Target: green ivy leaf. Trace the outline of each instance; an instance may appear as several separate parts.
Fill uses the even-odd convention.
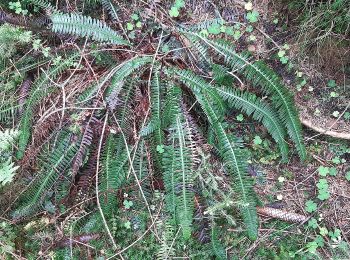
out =
[[[319,188],[318,189],[322,190],[324,189],[328,189],[328,183],[326,179],[320,179],[318,183],[315,185]]]
[[[317,220],[315,218],[311,218],[308,222],[308,227],[310,227],[314,229],[316,229],[318,226]]]
[[[128,221],[124,223],[124,227],[127,229],[130,229],[131,227],[131,223],[132,222]]]
[[[340,230],[336,228],[333,233],[331,230],[328,234],[329,235],[331,239],[339,239],[337,238],[341,237],[341,232]]]
[[[318,246],[317,242],[313,241],[312,242],[308,242],[306,246],[308,251],[309,252],[313,254],[315,254],[317,250]]]
[[[277,55],[278,55],[279,58],[284,57],[286,53],[285,50],[280,50]]]
[[[245,30],[247,32],[251,33],[254,29],[252,25],[248,25]]]
[[[350,120],[350,112],[345,112],[344,115],[344,119],[346,120]]]
[[[350,171],[348,171],[345,175],[346,180],[350,182]]]
[[[320,235],[325,236],[328,234],[328,231],[326,227],[320,227],[319,232],[320,230]]]
[[[334,164],[340,164],[341,162],[341,161],[339,156],[337,156],[333,158],[332,161]]]
[[[319,245],[317,246],[323,247],[324,246],[324,242],[325,242],[323,238],[323,237],[318,235],[314,241]]]
[[[233,38],[236,40],[238,40],[241,36],[241,32],[237,30],[237,31],[234,32]]]
[[[330,94],[331,97],[336,98],[334,97],[339,97],[339,94],[336,92],[332,91]]]
[[[332,166],[329,170],[329,174],[332,176],[336,176],[337,174],[337,168],[333,167]]]
[[[183,0],[176,0],[174,6],[178,8],[179,9],[185,6],[185,1]]]
[[[332,114],[333,116],[337,118],[338,116],[339,118],[339,113],[340,115],[339,111],[334,111]]]
[[[330,193],[326,190],[320,190],[319,192],[319,196],[318,194],[317,198],[323,201],[324,200],[326,200],[330,197]]]
[[[290,59],[286,56],[282,57],[281,56],[280,60],[282,64],[287,64],[289,60]]]
[[[138,28],[141,28],[142,26],[142,24],[139,20],[136,24],[137,29]]]
[[[331,79],[333,80],[329,80],[327,84],[327,86],[332,88],[337,86],[336,82],[334,81],[336,80]]]

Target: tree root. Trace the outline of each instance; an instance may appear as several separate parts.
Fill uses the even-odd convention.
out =
[[[331,130],[316,126],[309,120],[302,118],[300,118],[302,124],[311,129],[321,134],[327,135],[336,138],[341,139],[350,140],[350,133],[342,132],[331,131]]]

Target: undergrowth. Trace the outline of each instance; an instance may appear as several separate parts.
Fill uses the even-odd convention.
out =
[[[1,187],[1,193],[9,195],[0,201],[4,216],[24,228],[25,235],[14,244],[9,244],[1,254],[20,254],[28,257],[49,256],[55,259],[123,256],[127,259],[165,259],[181,255],[194,259],[205,258],[227,259],[228,255],[226,249],[232,241],[229,236],[222,238],[221,233],[230,226],[238,227],[244,239],[257,240],[259,223],[256,208],[260,201],[253,188],[254,178],[247,170],[251,159],[237,125],[232,125],[232,111],[240,112],[264,126],[275,143],[281,161],[285,163],[293,156],[298,156],[303,161],[307,159],[300,122],[292,95],[278,74],[262,60],[245,50],[238,50],[231,44],[235,40],[228,34],[218,37],[215,28],[222,30],[230,25],[226,20],[218,19],[192,25],[179,24],[173,20],[161,20],[151,12],[160,8],[156,2],[148,15],[134,14],[129,19],[120,13],[120,8],[111,1],[86,1],[87,8],[83,5],[76,6],[78,12],[73,12],[74,6],[56,5],[43,0],[20,1],[33,15],[24,17],[0,11],[1,24],[0,37],[2,58],[0,121],[3,128],[18,134],[18,141],[14,138],[7,162],[17,185],[15,195],[9,186]],[[240,89],[237,78],[241,78],[249,88]],[[175,7],[181,10],[186,3],[175,1]],[[8,4],[1,1],[1,6],[6,9]],[[273,254],[263,250],[260,255]]]

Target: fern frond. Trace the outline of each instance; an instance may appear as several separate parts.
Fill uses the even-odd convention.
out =
[[[207,93],[210,94],[210,97],[215,104],[215,108],[217,116],[223,117],[227,109],[225,104],[222,99],[218,94],[215,88],[214,88],[202,78],[193,73],[192,71],[188,70],[181,70],[173,67],[173,71],[179,76],[179,80],[192,89],[197,92],[202,92],[202,91]]]
[[[161,88],[160,75],[160,71],[158,67],[157,67],[154,72],[153,79],[151,85],[151,121],[152,121],[155,128],[154,134],[153,136],[155,140],[156,144],[161,144],[163,143],[164,135],[161,128]]]
[[[219,240],[219,238],[218,231],[216,227],[212,227],[211,230],[211,241],[212,249],[217,259],[221,260],[225,260],[227,259],[226,252],[225,248],[223,246]]]
[[[116,6],[111,2],[113,1],[107,0],[101,0],[101,3],[104,9],[106,9],[114,21],[115,20],[119,20],[118,15],[118,10]]]
[[[234,189],[237,193],[238,198],[237,198],[240,209],[248,232],[248,236],[253,240],[255,240],[257,236],[258,221],[255,207],[256,205],[252,180],[249,175],[246,163],[246,156],[247,156],[242,148],[242,143],[232,135],[227,134],[219,118],[216,114],[213,108],[213,103],[209,102],[208,98],[196,92],[197,101],[198,100],[208,117],[208,119],[213,128],[218,140],[219,148],[219,152],[225,164],[225,167],[231,175],[234,181],[233,185]]]
[[[181,91],[180,87],[176,86],[172,86],[167,89],[165,98],[164,103],[164,109],[162,115],[162,123],[161,123],[164,128],[168,128],[171,124],[178,113],[180,112],[179,101],[181,97]]]
[[[9,150],[10,146],[11,148],[14,142],[18,137],[20,133],[17,129],[5,129],[4,131],[0,130],[0,153],[5,151]]]
[[[172,214],[177,222],[182,228],[183,238],[186,240],[190,238],[192,230],[192,221],[194,210],[194,192],[192,191],[193,173],[191,157],[190,151],[186,145],[186,140],[187,130],[184,126],[184,124],[181,119],[181,115],[178,115],[171,131],[170,138],[172,145],[166,147],[163,157],[164,181],[166,192],[166,203],[168,211]]]
[[[27,1],[35,5],[36,6],[41,8],[50,12],[58,12],[56,8],[52,4],[45,0],[29,0]]]
[[[255,85],[262,87],[263,92],[272,96],[272,104],[278,109],[278,113],[280,118],[286,127],[289,135],[295,144],[300,157],[302,160],[306,160],[306,152],[301,133],[301,124],[298,117],[298,113],[294,105],[292,95],[283,84],[279,76],[262,61],[249,62],[250,54],[246,52],[238,53],[228,43],[220,41],[211,41],[202,38],[205,42],[221,55],[225,58],[225,62],[234,70],[236,70],[243,74],[245,77]]]
[[[285,140],[286,134],[285,130],[283,125],[281,125],[278,116],[270,106],[265,102],[255,95],[248,92],[243,92],[224,87],[216,89],[219,94],[223,99],[228,101],[230,105],[237,109],[245,112],[248,116],[252,116],[256,120],[260,121],[265,126],[268,131],[278,144],[282,155],[283,160],[286,161],[288,156],[288,146]]]
[[[94,127],[97,120],[92,114],[84,128],[84,132],[82,138],[79,148],[75,157],[72,164],[72,175],[75,176],[81,166],[82,166],[84,157],[87,153],[88,149],[90,146],[92,142],[92,140],[94,136],[93,127]]]
[[[223,25],[223,21],[224,22],[221,18],[214,18],[216,19],[211,19],[203,21],[204,22],[197,23],[194,25],[187,27],[181,26],[184,28],[179,30],[193,32],[201,32],[202,30],[206,30],[210,27],[214,25]]]
[[[138,57],[128,60],[119,66],[115,68],[115,69],[111,82],[110,86],[106,89],[105,94],[107,100],[110,99],[110,96],[116,88],[120,88],[120,83],[124,80],[135,71],[141,67],[142,67],[152,62],[152,58],[150,57]]]
[[[3,162],[0,161],[0,187],[5,185],[10,182],[12,182],[12,180],[14,176],[16,171],[19,167],[20,166],[15,166],[14,162],[11,161],[11,159],[10,157],[7,161]]]
[[[157,253],[157,258],[158,260],[171,259],[174,255],[175,257],[175,250],[172,244],[175,233],[173,227],[173,225],[169,222],[171,221],[165,221],[165,223],[162,223],[162,228],[161,245]]]
[[[108,217],[112,216],[118,207],[116,194],[118,190],[121,186],[125,180],[126,176],[124,168],[127,163],[128,159],[126,152],[119,152],[117,156],[116,146],[117,142],[117,138],[114,134],[110,134],[107,138],[106,144],[104,152],[102,156],[102,171],[99,186],[100,196],[100,200],[101,206],[104,212]]]
[[[32,122],[34,114],[34,109],[40,102],[43,99],[49,94],[57,89],[49,84],[52,82],[50,81],[55,79],[58,75],[66,69],[71,66],[72,61],[76,58],[76,55],[72,55],[63,62],[56,66],[52,68],[47,72],[42,74],[34,83],[26,101],[24,111],[21,118],[19,131],[21,131],[21,135],[19,139],[17,155],[17,159],[22,159],[24,154],[25,149],[29,141],[31,134]]]
[[[56,33],[70,34],[81,37],[87,37],[99,42],[115,44],[120,45],[129,45],[117,32],[113,30],[107,25],[101,21],[94,19],[90,17],[72,13],[64,14],[55,13],[50,17],[52,21],[52,31]]]
[[[67,169],[70,165],[77,151],[77,143],[72,141],[72,135],[67,133],[62,133],[63,136],[60,139],[57,146],[54,151],[50,154],[49,158],[45,161],[43,166],[43,170],[30,185],[29,189],[21,196],[24,200],[24,206],[17,210],[12,214],[14,218],[19,218],[27,216],[32,213],[36,211],[40,207],[40,203],[44,200],[46,194],[52,186],[58,179]]]
[[[220,154],[225,164],[225,167],[231,175],[234,181],[234,188],[237,193],[240,209],[246,226],[248,231],[248,236],[252,239],[256,239],[257,235],[258,221],[255,206],[255,200],[252,180],[248,174],[245,155],[242,145],[238,140],[231,135],[227,134],[222,123],[222,116],[218,116],[218,113],[216,109],[217,105],[218,95],[208,83],[192,73],[185,71],[175,70],[177,75],[179,75],[179,80],[191,88],[200,104],[203,110],[206,114],[209,122],[214,130],[218,140]]]

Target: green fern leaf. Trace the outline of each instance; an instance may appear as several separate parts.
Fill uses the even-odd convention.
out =
[[[177,115],[173,128],[171,128],[170,141],[172,145],[166,147],[163,157],[164,181],[166,192],[166,202],[168,211],[173,215],[176,220],[180,225],[182,229],[183,237],[186,241],[190,238],[192,230],[192,220],[194,209],[194,194],[191,190],[193,179],[193,171],[190,151],[186,144],[187,129],[181,119],[181,115]]]
[[[301,124],[298,117],[298,113],[294,105],[292,95],[284,86],[279,76],[262,61],[249,62],[250,54],[246,52],[238,54],[228,43],[220,41],[211,41],[202,38],[205,42],[225,58],[225,62],[234,70],[236,70],[243,74],[245,77],[255,85],[260,86],[265,93],[272,95],[272,104],[278,109],[278,113],[280,118],[286,127],[289,135],[296,145],[299,155],[302,160],[306,160],[306,152],[301,133]]]
[[[219,145],[219,151],[226,168],[231,175],[234,181],[234,187],[238,197],[239,205],[242,215],[248,231],[248,236],[252,239],[256,239],[257,235],[258,221],[255,206],[255,200],[254,191],[252,187],[252,181],[247,171],[246,156],[242,148],[242,144],[235,138],[231,135],[227,134],[222,124],[222,116],[218,116],[217,103],[219,99],[217,94],[210,85],[200,78],[192,73],[187,71],[175,70],[176,74],[179,75],[179,80],[191,88],[206,115],[217,137]]]
[[[117,155],[116,145],[118,140],[114,134],[109,134],[107,139],[106,144],[102,158],[102,166],[101,181],[99,185],[100,197],[100,201],[101,207],[103,211],[106,216],[111,217],[118,207],[116,193],[123,183],[125,181],[126,175],[124,168],[127,163],[128,159],[126,152],[121,152]]]
[[[27,145],[29,141],[31,134],[32,122],[34,114],[34,109],[40,102],[43,99],[49,94],[58,89],[50,84],[52,82],[50,81],[55,79],[59,74],[69,67],[70,67],[77,54],[75,54],[66,59],[65,61],[58,65],[50,69],[48,72],[44,73],[34,82],[28,98],[25,105],[24,111],[21,118],[19,131],[20,129],[21,133],[19,139],[18,148],[17,155],[16,155],[18,159],[22,159]]]
[[[283,125],[281,125],[278,116],[270,106],[265,102],[253,94],[246,92],[239,91],[230,89],[225,87],[217,88],[217,91],[221,97],[229,102],[229,104],[238,109],[245,112],[249,116],[251,116],[255,119],[261,122],[266,128],[279,145],[280,151],[282,155],[283,160],[286,161],[288,156],[288,146],[286,140],[285,142],[286,133]]]
[[[212,248],[214,253],[217,258],[217,259],[221,260],[225,260],[227,259],[226,252],[224,247],[219,240],[218,235],[219,237],[218,231],[216,227],[212,227],[211,230],[211,242]]]
[[[55,13],[50,17],[52,21],[52,31],[56,33],[62,33],[74,35],[81,37],[86,37],[90,38],[99,42],[115,44],[120,45],[129,45],[117,32],[113,30],[101,21],[94,19],[90,17],[71,13],[67,14],[63,14]]]
[[[115,5],[109,0],[101,0],[101,3],[104,9],[106,9],[114,20],[119,20],[118,15],[118,11]]]
[[[120,88],[120,83],[133,73],[135,71],[148,64],[152,62],[152,58],[150,57],[137,57],[132,59],[128,60],[119,66],[114,69],[113,73],[113,77],[112,77],[110,86],[106,89],[105,94],[107,100],[111,98],[112,93],[114,92],[116,88]]]
[[[25,202],[23,203],[24,205],[13,213],[13,218],[19,218],[27,216],[33,213],[38,209],[46,194],[52,186],[58,179],[67,169],[70,165],[77,151],[78,145],[70,139],[73,137],[69,134],[63,132],[61,138],[59,139],[57,147],[55,149],[44,163],[43,170],[30,185],[28,189],[22,196]]]

